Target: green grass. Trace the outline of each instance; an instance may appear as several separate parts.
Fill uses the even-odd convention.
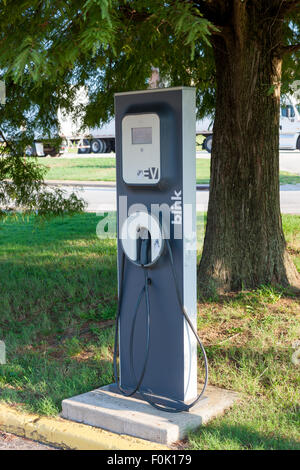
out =
[[[281,172],[280,175],[280,183],[281,185],[292,184],[300,184],[300,175],[294,174],[287,172]]]
[[[34,225],[32,218],[24,222],[10,218],[0,226],[0,259],[1,273],[0,296],[0,338],[6,341],[8,364],[0,366],[0,399],[22,409],[49,415],[59,414],[62,399],[110,383],[113,379],[112,358],[114,329],[110,321],[115,317],[117,301],[116,245],[114,241],[100,240],[96,237],[96,228],[100,219],[93,214],[85,214],[71,218],[53,220],[41,227]],[[299,338],[300,298],[286,291],[265,287],[253,291],[219,297],[205,302],[199,301],[198,330],[206,348],[210,365],[210,384],[239,391],[242,399],[229,412],[191,435],[185,444],[188,449],[300,449],[299,414],[300,393],[299,370],[291,361],[293,342]],[[290,251],[300,272],[300,216],[285,215],[282,220]],[[203,215],[198,215],[199,232],[205,221]]]
[[[209,184],[210,176],[210,160],[198,159],[196,161],[196,180],[197,184]]]
[[[236,404],[224,417],[215,420],[204,428],[190,435],[189,446],[196,449],[300,449],[299,386],[299,370],[292,363],[291,358],[293,351],[292,344],[299,336],[299,320],[300,312],[299,299],[288,296],[279,290],[263,287],[255,292],[245,292],[233,297],[227,297],[200,305],[199,331],[205,342],[210,368],[210,384],[238,391],[240,395],[240,403]]]
[[[44,158],[39,158],[39,163],[49,168],[49,172],[46,174],[45,179],[52,180],[66,180],[89,181],[115,181],[115,158],[110,157],[98,158],[91,158],[87,157],[79,158],[55,158],[48,157]]]
[[[115,157],[91,158],[87,157],[77,158],[55,158],[47,157],[45,158],[39,158],[39,164],[40,163],[50,169],[44,178],[48,180],[66,180],[89,181],[115,181]],[[204,159],[196,159],[196,174],[197,184],[209,184],[210,176],[210,160]],[[280,184],[300,184],[300,176],[285,172],[281,172],[280,177]]]
[[[107,356],[107,347],[112,341],[113,333],[111,329],[105,330],[99,329],[99,322],[114,317],[117,298],[116,283],[116,242],[107,240],[101,241],[96,237],[96,226],[99,220],[95,215],[86,214],[77,217],[53,221],[43,227],[36,227],[32,221],[25,222],[10,220],[0,226],[0,259],[1,273],[0,296],[0,338],[6,340],[8,365],[0,368],[0,377],[1,399],[11,402],[24,403],[27,409],[47,414],[58,413],[61,398],[106,383],[112,377],[111,356]],[[90,352],[91,358],[86,361],[73,357],[83,349]]]
[[[49,157],[45,158],[40,158],[38,162],[50,169],[44,178],[48,180],[61,180],[96,181],[115,181],[115,158],[108,157],[98,158],[54,158]],[[197,159],[197,183],[202,184],[208,184],[210,172],[209,164],[209,160],[201,160]]]

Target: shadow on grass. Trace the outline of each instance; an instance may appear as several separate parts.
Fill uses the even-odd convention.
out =
[[[1,225],[0,236],[0,260],[1,272],[0,295],[0,339],[5,340],[8,364],[0,367],[0,399],[16,403],[24,402],[31,409],[43,414],[56,414],[59,410],[61,399],[106,384],[111,376],[111,361],[104,358],[110,354],[112,339],[107,341],[106,334],[101,334],[101,322],[115,317],[117,296],[116,243],[109,240],[99,240],[96,235],[96,228],[99,218],[92,214],[84,214],[73,218],[56,219],[46,223],[41,227],[35,227],[32,219],[21,223],[11,218]],[[72,359],[74,353],[85,352],[91,346],[96,361]],[[87,330],[87,335],[81,336],[82,330]]]
[[[0,401],[16,405],[27,411],[38,413],[44,415],[57,415],[61,410],[61,403],[63,399],[82,394],[114,382],[113,373],[112,361],[100,361],[95,365],[90,362],[84,363],[80,363],[74,360],[69,360],[62,363],[58,361],[45,361],[41,362],[41,360],[34,361],[27,358],[28,364],[22,363],[0,366]],[[2,380],[6,378],[6,383],[1,385]],[[35,373],[32,375],[32,367],[35,367]]]
[[[214,303],[216,302],[223,306],[229,305],[242,307],[247,306],[250,304],[257,307],[265,305],[267,303],[275,303],[283,298],[294,300],[300,297],[300,290],[294,286],[285,287],[278,285],[262,284],[261,286],[255,289],[243,290],[236,292],[230,292],[221,294],[217,292],[216,288],[213,285],[210,291],[210,295],[203,296],[198,290],[198,302],[205,303],[209,302]],[[298,255],[298,251],[294,250],[294,256]]]

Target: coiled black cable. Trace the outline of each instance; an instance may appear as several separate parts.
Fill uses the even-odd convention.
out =
[[[142,266],[145,276],[145,283],[138,298],[133,319],[130,340],[130,367],[137,383],[136,387],[130,391],[124,390],[121,386],[119,382],[117,367],[118,345],[119,319],[120,321],[123,292],[124,273],[125,261],[125,254],[122,255],[122,261],[119,296],[118,309],[118,313],[116,319],[116,326],[114,354],[114,372],[116,384],[121,392],[126,396],[131,396],[138,392],[145,401],[158,410],[171,413],[187,412],[199,402],[203,396],[208,382],[208,363],[206,353],[203,345],[191,321],[186,312],[180,297],[180,292],[177,280],[172,252],[170,244],[168,240],[166,240],[172,274],[174,282],[177,299],[182,313],[193,333],[200,347],[204,358],[205,370],[205,377],[204,384],[201,391],[193,402],[189,404],[181,402],[179,407],[171,407],[157,404],[147,395],[140,389],[146,370],[149,356],[150,346],[150,306],[148,269]],[[137,315],[143,293],[145,293],[146,308],[147,314],[147,334],[145,360],[141,374],[138,381],[134,370],[133,357],[133,342]]]
[[[139,389],[142,383],[145,374],[149,356],[150,344],[150,311],[151,310],[147,309],[147,332],[146,351],[144,363],[142,371],[139,379],[135,388],[129,391],[122,388],[119,381],[117,367],[118,348],[119,330],[119,322],[121,314],[121,307],[123,295],[124,270],[125,266],[125,256],[123,252],[122,259],[121,272],[120,285],[118,307],[118,311],[115,324],[115,331],[114,354],[114,371],[115,381],[119,390],[127,397],[133,396]],[[139,295],[135,309],[133,320],[133,326],[136,322],[137,315],[144,291],[146,290],[144,285]],[[130,343],[133,344],[134,328],[132,328],[131,333]],[[131,361],[131,368],[133,368],[133,356],[132,351],[130,355]]]

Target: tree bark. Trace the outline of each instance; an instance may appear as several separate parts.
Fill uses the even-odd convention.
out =
[[[279,127],[281,60],[278,52],[282,37],[282,21],[267,9],[265,18],[262,13],[264,1],[243,2],[233,0],[234,6],[229,26],[218,34],[213,36],[213,46],[216,66],[217,82],[217,97],[211,165],[210,196],[203,253],[199,268],[199,288],[204,293],[231,291],[257,287],[263,284],[290,285],[300,287],[299,275],[287,252],[282,226],[280,207],[279,166]]]

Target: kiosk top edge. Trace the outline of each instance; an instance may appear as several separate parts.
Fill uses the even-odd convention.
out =
[[[133,91],[119,92],[114,94],[114,96],[120,96],[136,94],[140,94],[158,92],[162,92],[184,90],[189,90],[193,91],[197,88],[195,87],[180,86],[176,87],[171,87],[159,88],[140,90]]]

